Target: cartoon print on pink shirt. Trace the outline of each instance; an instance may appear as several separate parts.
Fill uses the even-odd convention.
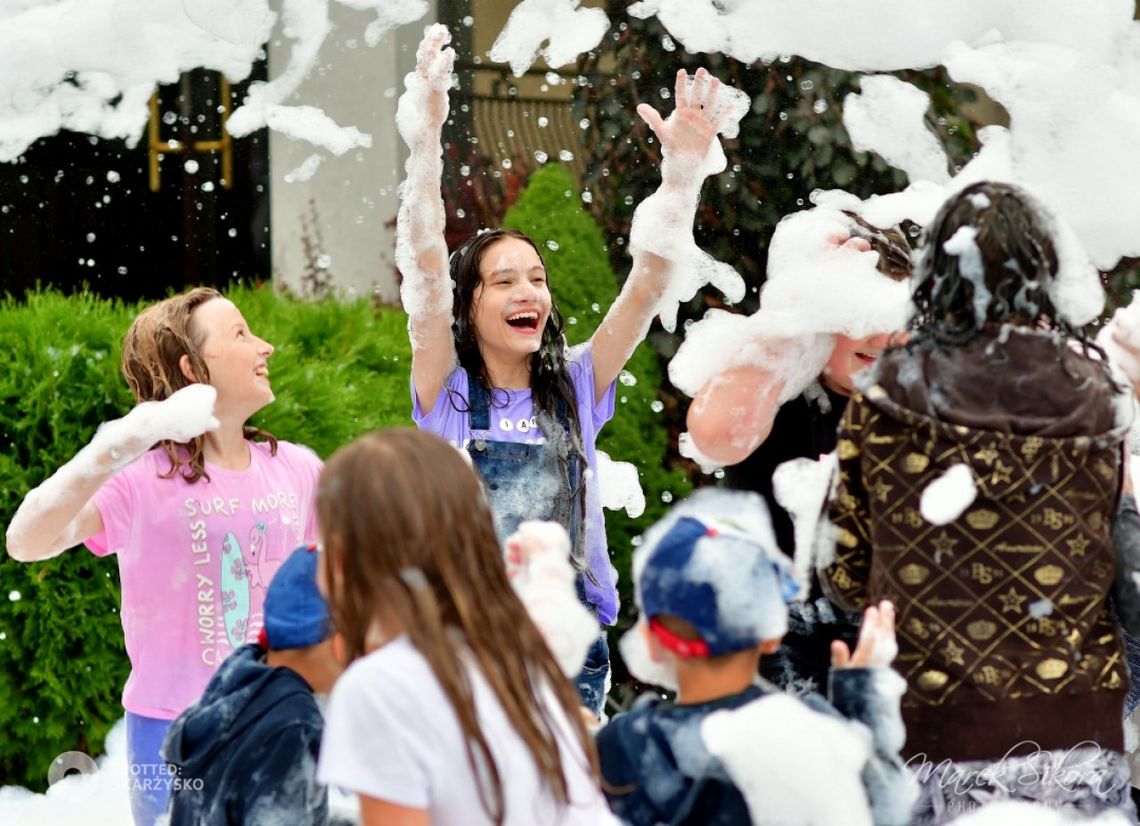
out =
[[[221,590],[222,594],[224,627],[231,648],[236,649],[245,643],[249,630],[250,608],[250,585],[248,571],[241,547],[233,532],[227,532],[223,545],[221,557]]]
[[[269,562],[265,522],[259,521],[250,530],[248,544],[243,556],[246,566],[250,588],[258,588],[265,589],[273,573],[267,569]]]

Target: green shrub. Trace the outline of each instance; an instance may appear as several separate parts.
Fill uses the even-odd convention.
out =
[[[534,172],[518,202],[505,214],[504,225],[523,231],[540,245],[548,267],[551,289],[557,306],[567,319],[567,338],[572,345],[588,340],[618,294],[618,281],[610,265],[603,236],[593,219],[582,209],[578,187],[566,169],[552,163]],[[635,463],[647,502],[646,513],[635,521],[621,511],[606,511],[609,548],[620,577],[619,584],[627,626],[632,600],[630,557],[634,539],[667,510],[664,500],[685,495],[691,487],[684,473],[666,466],[670,435],[663,423],[658,391],[662,381],[661,369],[652,347],[644,343],[639,346],[627,365],[628,375],[619,380],[615,415],[599,435],[598,446],[615,460]]]

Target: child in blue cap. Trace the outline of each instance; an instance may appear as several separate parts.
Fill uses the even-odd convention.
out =
[[[614,812],[633,826],[660,824],[729,826],[770,821],[806,823],[826,821],[783,801],[783,810],[760,810],[747,788],[749,771],[722,761],[706,733],[709,716],[762,704],[782,717],[807,721],[793,732],[794,746],[818,765],[837,749],[835,738],[852,740],[854,784],[868,823],[905,823],[913,797],[910,778],[897,755],[903,741],[898,702],[902,680],[887,667],[894,654],[893,609],[888,602],[867,610],[859,643],[852,653],[843,642],[834,643],[830,689],[835,706],[816,694],[795,699],[757,677],[761,656],[775,652],[787,627],[787,603],[798,591],[787,558],[778,550],[763,502],[753,493],[704,489],[679,505],[649,531],[633,558],[635,594],[641,617],[622,641],[623,658],[636,678],[677,691],[673,702],[649,694],[598,732],[597,743],[606,795]],[[759,766],[766,759],[789,760],[788,749],[764,728],[739,717],[750,762]],[[844,812],[845,823],[860,823],[859,812]]]
[[[296,549],[278,569],[267,589],[264,605],[264,625],[258,642],[245,645],[229,656],[209,683],[203,696],[174,721],[161,750],[169,766],[171,791],[170,825],[287,823],[305,826],[328,823],[328,790],[316,781],[316,764],[324,722],[313,692],[327,694],[343,669],[334,651],[332,623],[316,580],[318,557],[315,545]]]

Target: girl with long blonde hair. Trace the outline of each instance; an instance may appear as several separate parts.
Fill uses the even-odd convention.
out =
[[[590,824],[614,823],[597,786],[597,757],[581,716],[577,697],[511,585],[481,482],[460,452],[436,435],[406,429],[374,432],[358,439],[329,458],[316,499],[324,547],[323,577],[335,625],[344,638],[349,667],[332,691],[321,755],[319,779],[359,794],[364,824]]]

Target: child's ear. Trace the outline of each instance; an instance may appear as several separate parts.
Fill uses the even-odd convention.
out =
[[[189,381],[196,383],[201,381],[201,379],[195,375],[188,355],[184,354],[180,358],[178,364],[183,377]]]
[[[647,622],[640,622],[639,626],[651,661],[655,663],[664,663],[668,662],[668,655],[667,651],[660,641],[650,630]]]
[[[773,639],[766,640],[761,643],[760,650],[762,655],[770,655],[775,653],[779,648],[783,638],[775,638]]]

